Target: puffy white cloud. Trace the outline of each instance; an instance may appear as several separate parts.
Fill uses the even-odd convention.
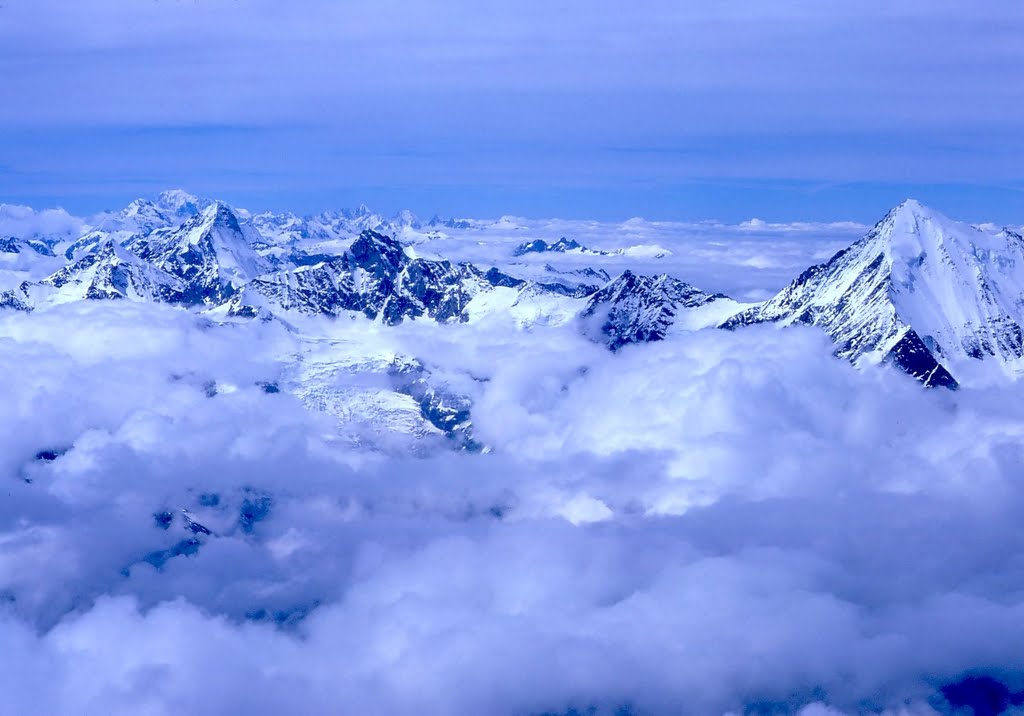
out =
[[[27,206],[0,203],[0,237],[13,236],[18,238],[33,239],[45,237],[66,238],[76,238],[86,231],[87,225],[85,221],[60,208],[37,210]]]
[[[30,315],[0,313],[4,501],[0,507],[0,642],[8,660],[0,678],[9,708],[44,713],[338,713],[566,713],[570,712],[721,713],[769,703],[809,714],[884,709],[922,713],[943,703],[935,689],[975,669],[1018,681],[1019,644],[1024,640],[1020,530],[1023,407],[1017,391],[925,391],[904,375],[882,369],[861,372],[831,356],[826,338],[812,330],[701,331],[611,354],[581,339],[572,325],[522,330],[412,323],[389,330],[345,322],[319,326],[324,339],[311,343],[271,321],[215,327],[188,313],[161,306],[85,303]],[[339,349],[415,356],[471,389],[477,430],[494,451],[471,456],[436,447],[418,457],[339,443],[334,419],[306,408],[288,392],[266,393],[256,383],[278,378],[286,360]],[[180,508],[213,532],[192,550]],[[33,458],[42,449],[67,452],[51,461]],[[153,515],[171,512],[167,529]]]

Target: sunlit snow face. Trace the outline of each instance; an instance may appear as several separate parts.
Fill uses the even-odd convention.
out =
[[[829,342],[814,330],[702,331],[610,354],[566,326],[532,330],[418,322],[387,329],[325,323],[317,342],[262,321],[219,327],[163,306],[82,303],[32,315],[2,313],[0,466],[7,496],[0,505],[1,648],[8,658],[0,682],[13,712],[95,713],[194,712],[557,713],[581,712],[718,713],[764,703],[794,709],[818,700],[841,710],[944,707],[936,689],[975,668],[1013,681],[1022,639],[1019,512],[1022,410],[1017,390],[934,392],[888,370],[859,371],[832,357]],[[369,366],[382,355],[414,356],[472,392],[474,425],[491,453],[457,454],[439,440],[419,452],[339,439],[339,418],[310,408],[289,392],[283,376],[299,359],[356,363],[360,354]],[[341,371],[339,386],[365,385],[367,374]]]

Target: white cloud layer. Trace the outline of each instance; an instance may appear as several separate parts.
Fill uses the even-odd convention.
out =
[[[60,208],[37,210],[27,206],[0,203],[0,237],[12,236],[29,239],[44,237],[56,237],[77,238],[88,228],[86,222]]]
[[[304,325],[305,338],[274,322],[219,326],[167,306],[83,302],[29,315],[0,312],[0,598],[0,692],[10,713],[92,714],[357,713],[413,714],[738,713],[760,707],[807,714],[878,711],[922,714],[948,710],[937,689],[971,671],[991,674],[1019,689],[1024,623],[1024,537],[1021,532],[1024,405],[1019,389],[926,391],[910,378],[884,369],[861,371],[831,357],[832,346],[814,330],[700,331],[610,353],[582,339],[573,326],[516,329],[492,323],[446,326],[415,322],[388,329],[345,321]],[[280,380],[291,355],[328,359],[341,354],[414,356],[471,395],[477,436],[493,451],[469,456],[427,442],[416,455],[387,448],[386,425],[373,425],[362,448],[340,439],[337,417],[308,409],[288,392],[266,393],[257,383]],[[178,513],[182,507],[214,534],[194,537]],[[340,387],[373,379],[343,370],[331,379]],[[153,515],[171,512],[166,530]]]

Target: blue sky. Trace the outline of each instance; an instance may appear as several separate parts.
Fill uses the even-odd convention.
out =
[[[0,200],[92,213],[174,185],[253,207],[310,211],[365,202],[384,212],[408,207],[421,214],[541,216],[740,220],[755,216],[773,220],[873,219],[908,195],[967,220],[1024,221],[1024,47],[1024,6],[1010,0],[861,0],[809,1],[727,0],[718,3],[642,0],[625,5],[608,1],[308,0],[286,3],[257,0],[4,0],[0,14]]]

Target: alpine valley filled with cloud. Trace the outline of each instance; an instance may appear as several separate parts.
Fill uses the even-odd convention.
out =
[[[174,189],[95,216],[10,204],[0,205],[0,654],[0,712],[7,714],[677,714],[1010,713],[1024,705],[1024,473],[1024,238],[1019,225],[971,224],[909,199],[871,223],[672,222],[389,216],[361,208],[304,215],[258,211]]]

